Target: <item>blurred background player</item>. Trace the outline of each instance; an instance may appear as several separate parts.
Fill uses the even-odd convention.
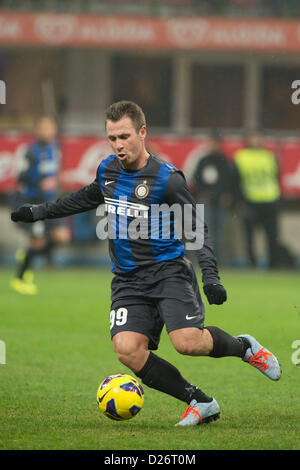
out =
[[[197,202],[204,205],[204,211],[206,224],[210,227],[210,240],[219,264],[226,263],[224,254],[225,252],[223,245],[225,226],[229,209],[233,201],[232,186],[232,165],[221,149],[221,136],[217,130],[212,130],[207,139],[207,147],[204,153],[200,157],[193,172],[190,176],[191,189]]]
[[[35,139],[28,148],[25,155],[22,169],[18,176],[19,188],[17,196],[18,202],[37,204],[44,202],[50,201],[56,198],[58,187],[58,174],[60,163],[60,151],[57,139],[57,126],[55,120],[48,116],[43,116],[38,120],[35,130]],[[17,251],[16,256],[18,264],[15,276],[11,281],[11,285],[12,289],[22,294],[36,294],[37,288],[33,281],[33,274],[30,270],[34,259],[37,255],[45,256],[50,264],[51,262],[51,253],[54,244],[66,243],[70,241],[70,231],[65,222],[59,221],[41,221],[37,224],[22,225],[22,228],[26,230],[29,235],[29,245],[26,251],[21,249]]]
[[[268,260],[268,266],[273,269],[279,266],[278,217],[279,202],[281,193],[278,178],[278,166],[274,153],[264,148],[262,140],[262,133],[258,130],[251,130],[246,135],[244,148],[237,151],[234,156],[234,160],[236,171],[236,186],[238,199],[242,202],[241,209],[241,214],[245,232],[247,254],[252,267],[257,267],[257,262],[256,255],[254,251],[254,237],[256,228],[259,226],[264,230],[267,244]]]

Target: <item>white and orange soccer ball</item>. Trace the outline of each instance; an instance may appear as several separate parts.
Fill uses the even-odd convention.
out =
[[[141,384],[134,378],[127,374],[116,374],[105,378],[100,385],[97,392],[97,401],[100,409],[103,414],[111,419],[118,421],[121,421],[130,419],[137,415],[143,406],[144,402],[144,393]]]

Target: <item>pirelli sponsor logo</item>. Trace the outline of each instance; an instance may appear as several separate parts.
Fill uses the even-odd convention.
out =
[[[114,240],[119,239],[131,240],[148,239],[154,241],[169,241],[172,243],[177,240],[185,241],[185,246],[186,250],[198,250],[203,247],[204,237],[204,204],[186,204],[182,205],[174,202],[170,207],[167,203],[146,205],[139,203],[128,201],[126,197],[122,195],[119,199],[104,197],[104,204],[99,205],[97,209],[96,215],[102,217],[96,227],[96,233],[98,238],[102,240],[107,239]]]
[[[109,198],[105,197],[105,209],[108,215],[109,213],[128,217],[133,218],[141,218],[148,219],[149,207],[145,205],[131,202],[127,201],[127,198],[123,198],[121,197],[117,199]]]

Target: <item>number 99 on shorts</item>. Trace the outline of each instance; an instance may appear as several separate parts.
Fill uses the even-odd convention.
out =
[[[115,325],[117,326],[121,326],[125,324],[126,324],[127,320],[128,311],[126,308],[122,307],[115,310],[111,310],[110,313],[110,329],[112,329]]]

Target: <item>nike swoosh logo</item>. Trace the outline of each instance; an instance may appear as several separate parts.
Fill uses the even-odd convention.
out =
[[[104,185],[105,183],[105,186],[114,182],[114,180],[110,181],[105,181]]]
[[[197,318],[199,315],[192,316],[186,315],[186,319],[189,320],[194,319],[192,318]]]

